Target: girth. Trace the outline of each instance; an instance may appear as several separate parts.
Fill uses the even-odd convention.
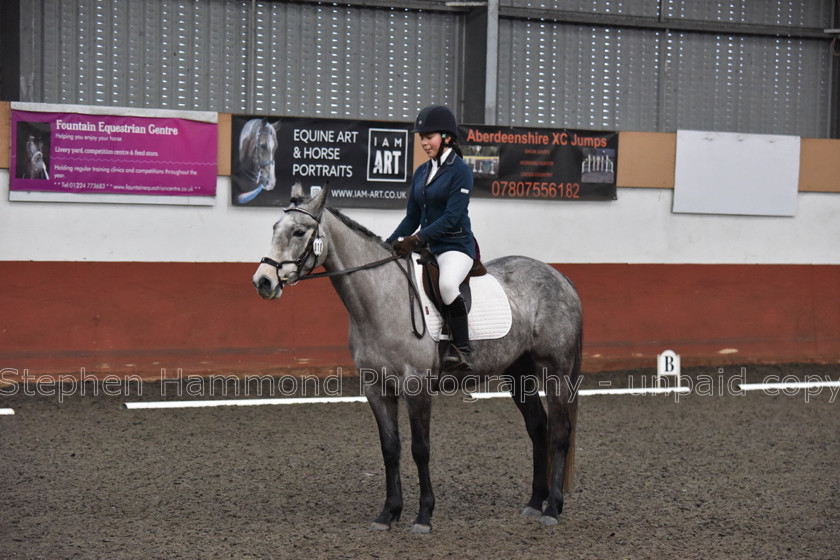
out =
[[[438,263],[436,258],[426,247],[420,251],[420,257],[415,261],[423,267],[423,287],[425,292],[438,311],[442,313],[444,305],[439,288],[439,280],[440,272]],[[488,272],[480,260],[474,259],[473,266],[465,279],[461,284],[459,288],[461,294],[465,301],[468,312],[471,307],[471,291],[469,285],[469,281],[471,277],[484,275]]]

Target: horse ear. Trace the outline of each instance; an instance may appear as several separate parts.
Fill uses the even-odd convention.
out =
[[[307,204],[311,213],[319,216],[324,207],[329,194],[329,189],[328,184],[324,184],[319,191]]]
[[[298,179],[294,184],[291,189],[291,193],[290,200],[291,205],[296,206],[303,201],[305,197],[302,185],[300,180]]]
[[[275,131],[279,131],[281,127],[281,122],[278,120],[270,124],[275,129]]]

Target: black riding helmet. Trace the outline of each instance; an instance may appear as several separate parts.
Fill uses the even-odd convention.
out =
[[[450,142],[442,142],[434,159],[440,164],[441,156],[446,148],[454,145],[456,149],[456,153],[461,154],[460,149],[457,148],[457,122],[451,110],[444,106],[434,105],[423,108],[418,115],[412,132],[420,134],[439,132],[444,139],[451,138]]]
[[[416,119],[414,128],[411,132],[421,134],[435,132],[439,132],[455,138],[458,132],[456,118],[450,109],[444,106],[436,105],[432,105],[421,110]]]

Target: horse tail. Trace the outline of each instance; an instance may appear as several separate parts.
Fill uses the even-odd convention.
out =
[[[577,338],[574,358],[574,362],[571,369],[571,378],[570,380],[572,384],[568,406],[569,438],[568,443],[568,447],[565,458],[563,483],[564,493],[572,490],[574,482],[574,470],[577,416],[578,408],[577,381],[580,373],[582,357],[582,325]]]
[[[570,404],[569,419],[571,426],[569,437],[569,444],[565,459],[564,476],[563,484],[565,493],[572,490],[574,485],[574,469],[575,453],[576,431],[577,407],[577,401]]]

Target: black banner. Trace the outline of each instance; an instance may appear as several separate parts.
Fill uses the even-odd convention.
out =
[[[329,182],[332,204],[341,207],[404,208],[413,170],[413,149],[414,135],[410,133],[412,123],[285,117],[268,117],[233,115],[232,120],[232,203],[238,206],[284,206],[289,205],[292,185],[299,179],[307,196],[313,187],[321,187]]]
[[[610,132],[557,129],[516,128],[476,125],[464,125],[458,128],[465,161],[472,167],[474,174],[473,197],[502,199],[573,200],[616,200],[616,178],[618,143],[618,132]]]

